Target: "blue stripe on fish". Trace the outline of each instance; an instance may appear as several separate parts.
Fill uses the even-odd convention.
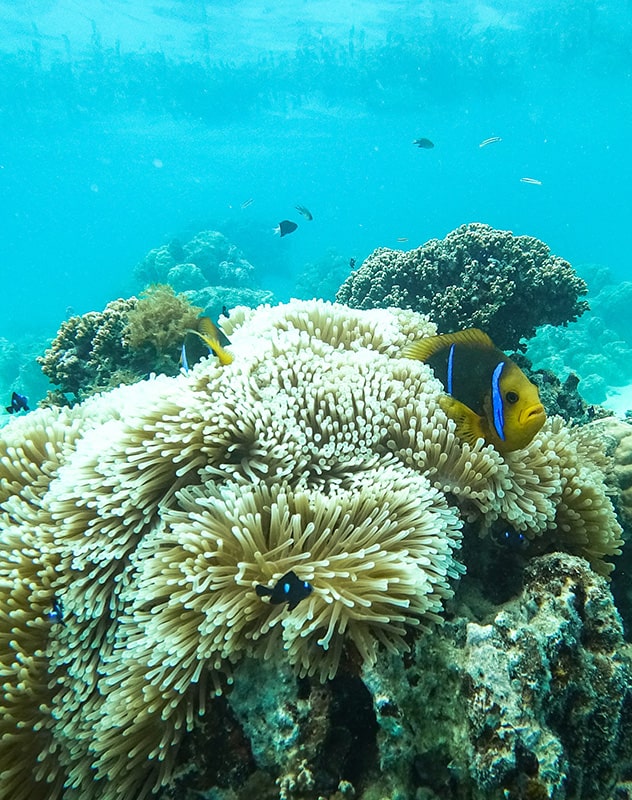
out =
[[[447,393],[452,396],[453,394],[453,376],[454,358],[455,344],[452,344],[449,350],[447,368]]]
[[[181,350],[181,360],[183,368],[185,373],[188,374],[189,370],[189,366],[187,357],[186,352],[186,347],[184,341]]]
[[[500,388],[500,379],[505,363],[501,361],[494,370],[492,377],[492,406],[494,427],[499,438],[503,441],[505,440],[504,425],[504,415],[503,400]]]

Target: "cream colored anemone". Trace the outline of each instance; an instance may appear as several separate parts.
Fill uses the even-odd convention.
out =
[[[567,427],[560,418],[554,418],[537,439],[548,453],[550,460],[557,472],[556,480],[548,482],[555,507],[554,518],[550,526],[552,541],[563,549],[587,558],[595,570],[606,575],[613,569],[613,564],[605,561],[606,557],[620,554],[620,548],[623,543],[621,527],[616,519],[605,478],[605,470],[611,469],[610,462],[605,455],[605,442],[597,427],[589,438],[583,430]]]
[[[399,310],[354,311],[329,303],[293,301],[280,307],[233,311],[226,324],[235,361],[223,368],[211,356],[176,378],[158,378],[108,392],[66,412],[34,412],[0,431],[0,666],[4,694],[0,698],[0,796],[18,800],[136,800],[162,785],[169,777],[179,742],[200,713],[211,713],[207,690],[223,691],[230,680],[231,664],[244,655],[289,660],[300,674],[329,679],[351,655],[369,662],[379,647],[402,649],[411,630],[439,619],[443,601],[460,569],[455,557],[462,519],[474,524],[484,536],[494,524],[507,523],[531,537],[587,556],[598,570],[619,547],[620,533],[604,482],[605,465],[584,435],[550,420],[527,449],[503,457],[482,441],[465,444],[439,405],[442,388],[427,365],[397,356],[408,342],[435,329],[423,316]],[[256,595],[257,584],[271,587],[290,569],[314,588],[292,611]],[[55,597],[64,601],[64,625],[47,618]]]
[[[451,594],[448,579],[459,574],[452,555],[461,535],[459,517],[423,476],[390,463],[370,463],[365,473],[355,470],[348,489],[335,488],[330,494],[311,489],[295,490],[287,484],[274,485],[234,483],[197,487],[178,493],[179,509],[164,512],[162,524],[139,546],[131,564],[137,574],[107,667],[108,676],[101,686],[106,698],[98,719],[95,715],[99,774],[116,780],[149,759],[159,759],[165,739],[176,743],[192,719],[209,679],[219,692],[229,664],[243,654],[288,658],[304,674],[318,674],[322,680],[335,675],[345,647],[353,647],[362,660],[373,661],[378,643],[392,649],[406,649],[404,638],[407,627],[438,620],[443,599]],[[290,611],[286,604],[274,605],[256,595],[256,585],[272,586],[290,570],[313,586],[313,592]],[[127,730],[126,740],[117,742],[119,729]]]

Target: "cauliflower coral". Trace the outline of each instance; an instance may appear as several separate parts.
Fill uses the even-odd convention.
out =
[[[433,239],[420,247],[406,252],[382,248],[376,250],[347,278],[338,291],[336,300],[355,308],[367,309],[397,306],[428,314],[442,334],[475,326],[485,331],[501,349],[517,349],[521,338],[532,338],[538,325],[560,325],[576,319],[588,308],[588,303],[580,298],[587,293],[587,287],[568,262],[552,254],[545,243],[530,236],[517,236],[481,223],[472,223],[455,229],[442,240]]]

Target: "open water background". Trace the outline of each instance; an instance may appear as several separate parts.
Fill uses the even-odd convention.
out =
[[[66,314],[102,308],[108,300],[134,292],[133,267],[150,250],[187,231],[215,227],[240,246],[258,270],[259,284],[286,300],[306,266],[334,253],[360,261],[377,246],[413,247],[469,221],[478,221],[538,237],[573,264],[601,263],[623,280],[630,277],[630,187],[632,183],[632,4],[627,0],[382,1],[280,0],[273,2],[157,2],[113,0],[5,0],[0,5],[0,199],[2,293],[0,297],[0,336],[53,335]],[[271,235],[275,225],[286,216],[300,222],[298,231],[282,239]],[[293,209],[298,202],[312,209],[315,221],[306,224]],[[419,136],[433,139],[434,150],[419,150],[411,142]],[[502,136],[502,142],[478,147],[489,136]],[[541,186],[521,183],[524,176],[540,179]]]

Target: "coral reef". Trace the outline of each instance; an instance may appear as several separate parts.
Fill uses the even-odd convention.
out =
[[[206,230],[198,233],[184,243],[176,239],[165,245],[151,250],[135,270],[136,277],[143,286],[159,283],[171,286],[175,292],[182,293],[192,305],[199,306],[213,319],[217,319],[224,308],[232,308],[241,305],[253,308],[262,304],[274,302],[273,292],[254,287],[256,271],[238,247],[233,244],[220,232]]]
[[[196,328],[198,317],[202,309],[189,303],[183,295],[176,295],[170,286],[157,284],[144,291],[136,304],[128,310],[126,323],[122,333],[122,341],[130,367],[140,376],[144,376],[150,371],[172,375],[177,373],[183,337],[187,330]]]
[[[245,258],[242,252],[223,235],[217,231],[206,230],[198,233],[185,243],[175,240],[158,248],[152,249],[135,269],[135,275],[142,285],[148,285],[156,283],[170,283],[176,291],[195,290],[208,286],[221,286],[240,287],[247,286],[252,280],[254,268]]]
[[[462,537],[492,543],[499,526],[524,534],[534,552],[560,547],[588,559],[595,570],[607,573],[622,541],[605,480],[610,465],[595,434],[567,427],[559,417],[549,421],[527,448],[504,457],[480,439],[473,446],[460,441],[440,405],[442,388],[426,364],[398,357],[406,343],[435,329],[424,317],[403,309],[356,311],[326,303],[297,301],[270,309],[236,309],[222,323],[235,360],[224,368],[210,357],[178,377],[161,376],[102,394],[71,410],[41,409],[11,423],[3,432],[0,450],[0,665],[4,692],[0,717],[0,795],[17,800],[137,799],[168,784],[181,748],[190,751],[201,727],[226,718],[244,757],[230,761],[235,774],[243,774],[251,760],[276,771],[277,797],[315,799],[324,765],[309,764],[317,750],[332,754],[325,791],[333,797],[350,796],[352,731],[335,707],[345,681],[374,667],[386,652],[396,659],[439,620],[463,569],[458,559]],[[283,702],[288,754],[284,761],[245,721],[244,696],[237,687],[231,704],[230,686],[252,675],[258,662],[268,662],[277,680],[293,671],[303,683],[288,685]],[[261,599],[255,587],[272,585],[291,569],[314,590],[293,609]],[[295,691],[346,730],[338,749],[321,728],[305,734],[305,713],[291,708]],[[47,616],[57,601],[63,601],[63,624]],[[279,721],[260,699],[258,715]]]
[[[333,301],[341,284],[347,277],[351,269],[349,256],[344,256],[331,247],[326,253],[317,260],[303,265],[297,278],[295,284],[297,296],[306,299],[316,298]]]
[[[462,615],[432,635],[417,640],[413,659],[388,654],[380,655],[376,665],[364,667],[363,678],[374,699],[377,720],[380,725],[379,752],[381,796],[413,797],[420,787],[428,800],[468,797],[474,800],[517,800],[523,798],[607,798],[632,758],[630,728],[632,721],[632,665],[630,647],[624,643],[621,623],[606,583],[591,572],[583,560],[557,553],[537,558],[526,567],[522,591],[482,621],[470,621]]]
[[[123,331],[127,324],[128,313],[138,304],[137,298],[112,300],[102,312],[89,312],[83,315],[73,316],[63,322],[57,335],[44,355],[37,358],[45,375],[60,388],[60,392],[69,394],[80,400],[97,391],[113,386],[113,378],[126,368],[125,347],[123,340]]]
[[[394,306],[428,314],[437,325],[439,332],[450,332],[469,327],[478,327],[485,331],[501,349],[519,349],[521,339],[534,337],[536,327],[546,324],[560,325],[576,319],[589,307],[580,297],[588,291],[585,282],[576,275],[569,263],[551,253],[544,243],[533,237],[519,236],[476,222],[453,230],[442,240],[431,240],[422,246],[406,252],[382,248],[376,249],[340,287],[336,299],[352,307],[364,309]]]
[[[375,663],[362,667],[361,676],[340,677],[322,686],[295,679],[288,667],[248,659],[235,668],[235,687],[221,711],[222,728],[229,731],[233,748],[220,743],[216,759],[227,758],[228,769],[209,762],[202,740],[182,754],[176,786],[158,793],[160,799],[192,800],[204,792],[221,800],[247,800],[256,786],[257,797],[309,800],[320,798],[423,798],[427,800],[545,800],[615,800],[632,763],[632,654],[606,582],[591,571],[584,560],[559,553],[533,558],[515,581],[509,597],[498,602],[489,576],[464,577],[449,605],[449,622],[416,638],[410,654],[380,652]],[[508,557],[499,553],[499,565]]]
[[[244,287],[208,286],[198,290],[184,291],[184,295],[192,304],[203,308],[212,319],[218,319],[225,309],[231,309],[241,305],[250,308],[274,303],[274,296],[271,291],[259,289],[252,289]]]
[[[141,298],[118,299],[107,304],[103,312],[89,312],[81,316],[74,316],[65,321],[45,354],[37,359],[44,373],[60,390],[49,394],[49,403],[60,405],[82,400],[95,393],[126,383],[134,383],[150,373],[178,374],[180,351],[185,332],[196,325],[196,319],[201,309],[191,305],[182,295],[176,295],[170,287],[157,284],[141,294]]]
[[[632,334],[628,322],[628,311],[632,298],[632,282],[617,281],[609,270],[593,266],[584,266],[577,269],[587,282],[589,290],[588,299],[591,309],[578,320],[565,328],[557,328],[547,325],[538,330],[536,337],[529,342],[528,355],[537,366],[552,370],[563,379],[573,371],[581,378],[580,391],[589,403],[616,403],[616,388],[632,384]]]

